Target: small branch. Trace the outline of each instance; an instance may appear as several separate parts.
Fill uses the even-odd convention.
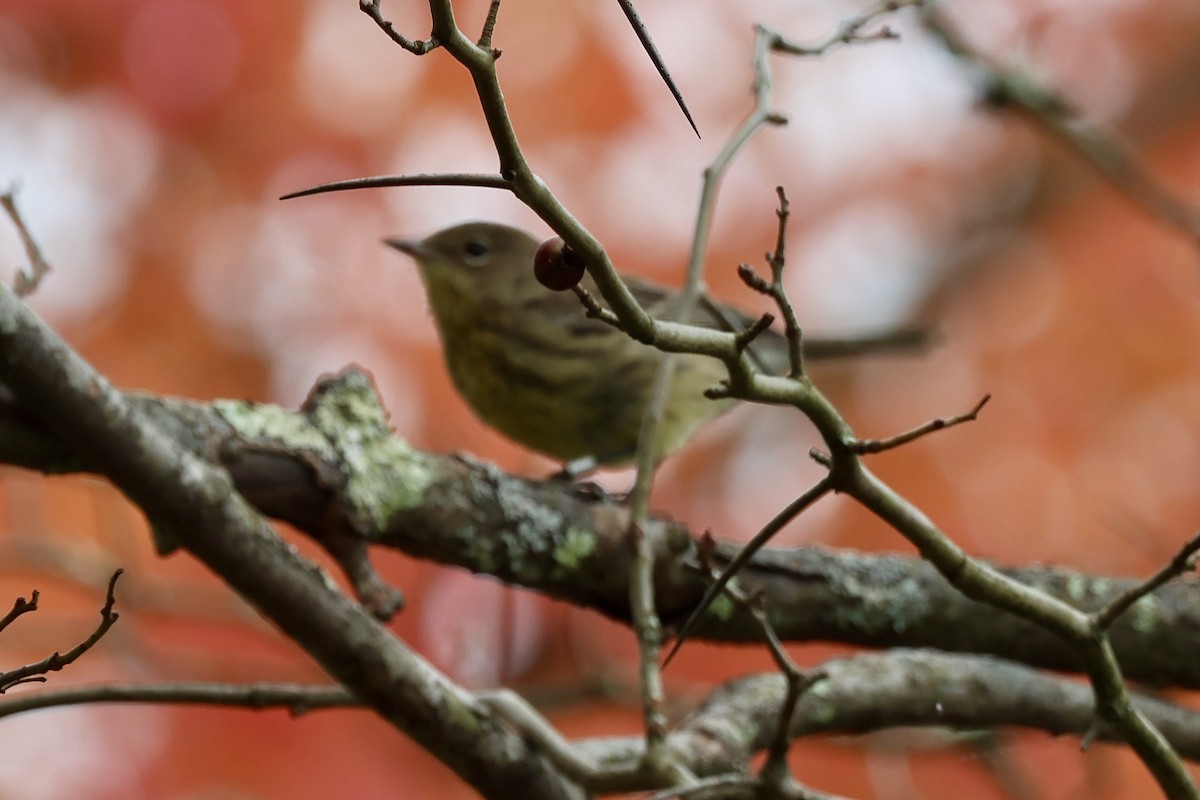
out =
[[[581,286],[576,286],[571,289],[576,295],[585,309],[586,316],[603,322],[618,330],[624,330],[619,318],[609,310],[601,306],[592,294]]]
[[[1016,727],[1042,731],[1052,735],[1079,735],[1087,731],[1095,717],[1090,687],[1073,679],[1015,665],[1000,658],[956,655],[935,651],[897,648],[882,652],[866,652],[826,661],[817,667],[825,676],[817,690],[802,695],[790,732],[794,738],[833,734],[855,734],[904,726],[972,731],[983,728]],[[769,748],[776,734],[780,707],[789,688],[781,675],[764,673],[746,676],[717,687],[692,714],[675,726],[669,737],[671,746],[701,778],[689,787],[676,787],[660,796],[695,796],[694,787],[737,771],[737,776],[759,787],[775,788],[763,777],[753,780],[740,771],[754,754]],[[1191,709],[1142,695],[1134,698],[1136,709],[1164,730],[1172,743],[1193,762],[1200,756],[1200,714]],[[644,748],[641,737],[605,737],[567,743],[574,756],[607,770],[636,764]],[[1116,742],[1113,727],[1102,723],[1095,727],[1097,740]],[[801,787],[787,786],[785,797],[815,797],[822,796]],[[617,786],[615,781],[604,785],[606,792],[633,791],[632,785]],[[586,785],[593,794],[601,793],[600,781]],[[764,791],[758,797],[781,797]]]
[[[409,39],[398,32],[390,21],[383,18],[380,8],[380,0],[360,0],[360,9],[375,21],[378,26],[396,43],[406,50],[416,55],[423,55],[440,46],[436,38],[432,38],[422,41]]]
[[[784,678],[787,687],[779,706],[778,721],[767,749],[767,759],[760,773],[761,782],[768,787],[767,796],[786,797],[787,788],[793,785],[787,758],[791,743],[800,699],[808,689],[827,676],[821,669],[810,672],[800,669],[790,657],[772,624],[764,608],[764,598],[762,594],[749,597],[731,585],[726,590],[732,599],[748,609],[755,622],[759,627],[774,661]]]
[[[833,489],[833,481],[827,475],[782,510],[747,543],[708,588],[699,603],[680,628],[675,642],[663,662],[664,668],[679,650],[689,634],[704,613],[738,571],[777,533],[797,516]]]
[[[1171,560],[1145,581],[1124,591],[1110,601],[1102,608],[1094,613],[1096,624],[1101,630],[1106,630],[1126,611],[1136,602],[1174,578],[1195,568],[1195,555],[1200,549],[1200,532],[1197,532],[1184,544]]]
[[[738,264],[737,273],[739,277],[747,287],[766,296],[770,296],[771,290],[771,286],[769,282],[764,279],[747,263]]]
[[[15,686],[26,682],[44,682],[46,673],[60,670],[77,660],[97,643],[120,617],[113,610],[115,603],[115,585],[123,570],[117,569],[109,580],[105,606],[101,610],[101,621],[89,637],[65,654],[54,653],[41,661],[0,674],[0,694],[4,693]]]
[[[631,575],[633,620],[640,646],[643,705],[647,736],[646,764],[666,772],[672,770],[674,761],[663,747],[661,682],[662,678],[658,659],[661,652],[661,622],[655,610],[653,595],[654,550],[639,527],[647,515],[649,498],[659,454],[656,445],[659,431],[670,401],[676,357],[668,352],[659,364],[642,419],[638,440],[637,475],[629,500],[632,515],[630,531],[636,531],[638,548]],[[757,35],[755,97],[754,109],[725,145],[705,171],[686,277],[672,316],[673,320],[686,321],[702,297],[702,270],[720,182],[737,154],[754,133],[770,122],[776,122],[781,118],[769,110],[770,82],[766,43],[767,35],[761,32]],[[661,62],[630,1],[619,1],[657,66]],[[686,114],[682,99],[667,76],[664,68],[659,68]],[[736,350],[738,361],[745,359],[744,348]],[[671,653],[676,651],[683,641],[682,634]],[[687,782],[675,779],[674,784]]]
[[[782,124],[782,118],[770,109],[772,83],[769,66],[769,45],[772,35],[760,28],[756,33],[754,99],[754,105],[748,117],[734,132],[704,173],[701,195],[699,200],[691,250],[684,282],[673,320],[686,321],[702,297],[702,271],[720,184],[733,160],[753,135],[767,124]],[[636,520],[643,517],[649,496],[657,455],[653,446],[669,399],[674,363],[673,354],[667,354],[660,364],[643,419],[638,441],[637,478],[630,497]],[[739,361],[745,358],[744,347],[735,350]],[[631,4],[626,13],[635,13]]]
[[[819,670],[810,672],[799,668],[788,655],[761,606],[753,613],[767,635],[767,643],[773,659],[785,678],[787,689],[779,707],[778,722],[767,751],[767,759],[762,771],[762,778],[767,785],[782,786],[790,776],[787,758],[793,736],[792,732],[801,697],[814,685],[825,678],[826,674]]]
[[[804,350],[808,360],[838,358],[844,359],[859,355],[883,355],[888,353],[913,354],[929,347],[936,342],[937,337],[927,329],[906,327],[888,330],[872,335],[836,338],[822,338],[809,335],[805,337]]]
[[[986,86],[985,99],[994,108],[1012,108],[1024,114],[1037,126],[1095,168],[1107,181],[1129,200],[1159,220],[1182,231],[1194,239],[1200,237],[1200,209],[1182,200],[1153,177],[1130,148],[1120,141],[1114,133],[1079,120],[1070,103],[1044,86],[1038,85],[1030,75],[1013,70],[1004,70],[971,50],[959,35],[931,8],[924,8],[923,20],[928,30],[939,38],[949,53],[982,75]]]
[[[492,50],[492,39],[500,5],[500,0],[492,0],[490,4],[489,9],[477,46],[484,49]],[[493,50],[493,54],[497,59],[501,55],[499,50]]]
[[[534,743],[542,754],[546,757],[570,779],[582,783],[593,780],[600,768],[591,760],[581,755],[563,735],[523,697],[512,690],[500,689],[476,693],[476,699],[519,732],[526,740]]]
[[[770,327],[774,321],[774,317],[768,313],[764,313],[752,324],[736,334],[735,341],[735,345],[739,352],[744,352],[753,342],[757,338]]]
[[[332,708],[361,708],[364,704],[342,686],[334,685],[313,686],[309,685],[260,683],[241,686],[225,684],[180,682],[149,685],[141,684],[109,684],[32,693],[0,702],[0,719],[29,711],[55,707],[104,703],[192,704],[246,708],[256,710],[284,707],[295,717],[314,710]]]
[[[368,188],[378,188],[420,186],[467,186],[502,189],[512,191],[511,183],[498,175],[490,174],[446,173],[371,177],[348,179],[327,183],[283,195],[279,199],[284,200],[332,192]]]
[[[901,37],[886,26],[877,31],[865,34],[861,33],[862,28],[879,17],[892,13],[906,7],[922,7],[927,0],[884,0],[871,9],[859,15],[844,20],[831,35],[815,45],[801,45],[781,36],[773,46],[774,51],[784,54],[805,57],[818,57],[826,54],[837,47],[854,44],[896,40]]]
[[[869,439],[855,440],[848,445],[851,451],[861,455],[878,453],[904,445],[928,434],[946,429],[963,423],[975,421],[983,408],[991,400],[991,395],[987,394],[967,413],[947,418],[937,418],[911,430],[883,440]]]
[[[629,538],[634,550],[634,558],[630,567],[630,602],[634,632],[637,638],[639,658],[639,690],[645,740],[645,751],[640,763],[645,770],[663,776],[669,786],[689,782],[690,776],[678,767],[675,756],[666,748],[667,722],[662,674],[658,661],[662,644],[662,624],[655,605],[654,583],[655,551],[654,542],[648,537],[639,524],[639,516],[635,510],[630,521]],[[668,371],[665,379],[671,379]],[[660,367],[659,375],[665,371]]]
[[[14,602],[13,608],[0,621],[0,632],[6,628],[21,615],[36,611],[38,607],[39,593],[36,589],[31,592],[31,596],[28,601],[23,597],[18,597]]]
[[[16,187],[13,186],[0,195],[0,203],[12,221],[24,246],[29,262],[28,268],[19,269],[14,279],[13,290],[20,297],[25,297],[33,293],[47,274],[51,271],[51,267],[45,258],[41,249],[30,232],[16,204]]]
[[[783,271],[785,264],[785,247],[787,222],[790,216],[790,206],[783,186],[777,186],[776,191],[779,202],[779,206],[776,212],[778,220],[777,242],[774,251],[766,256],[772,275],[770,294],[780,311],[785,322],[785,334],[787,339],[789,356],[790,377],[801,378],[805,375],[804,359],[803,334],[793,307],[783,286]]]

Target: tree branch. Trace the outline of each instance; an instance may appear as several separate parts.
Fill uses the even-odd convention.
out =
[[[77,458],[108,478],[156,523],[169,529],[179,542],[309,653],[330,674],[397,728],[402,730],[487,797],[506,798],[517,784],[538,798],[579,798],[578,792],[520,739],[495,723],[471,697],[389,633],[361,607],[343,595],[323,573],[281,540],[273,528],[235,490],[229,472],[179,446],[175,429],[160,426],[110,384],[35,316],[8,288],[0,285],[0,377],[17,401],[59,441],[69,442]]]
[[[366,375],[352,370],[321,384],[301,411],[239,401],[199,402],[130,394],[126,403],[172,436],[175,447],[213,461],[228,471],[240,493],[261,513],[285,521],[323,544],[331,538],[387,547],[524,586],[627,623],[630,618],[628,576],[628,508],[586,485],[531,481],[511,476],[468,458],[422,453],[393,437]],[[998,655],[1038,667],[1078,672],[1081,659],[1061,641],[1032,624],[963,597],[921,559],[807,548],[762,550],[737,577],[745,592],[762,594],[772,626],[784,641],[835,641],[879,647],[906,646]],[[1152,685],[1200,688],[1200,665],[1194,657],[1193,638],[1200,625],[1195,579],[1188,577],[1158,588],[1115,621],[1109,634],[1128,677]],[[669,518],[653,515],[647,523],[665,550],[657,560],[655,603],[665,621],[678,625],[697,604],[707,588],[699,566],[700,538]],[[0,399],[0,434],[0,461],[50,473],[75,472],[89,468],[73,448],[28,413]],[[1083,610],[1097,610],[1141,581],[1090,576],[1062,568],[1032,567],[1000,571]],[[749,613],[719,600],[696,624],[695,638],[748,644],[760,640]],[[323,429],[340,428],[346,438],[370,444],[355,454],[339,454]],[[712,557],[717,567],[727,565],[741,548],[717,543]],[[356,409],[355,415],[335,413],[338,407]]]

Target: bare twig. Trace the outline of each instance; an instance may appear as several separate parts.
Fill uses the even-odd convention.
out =
[[[981,74],[986,86],[984,97],[991,107],[1017,110],[1092,166],[1126,198],[1165,224],[1178,228],[1193,238],[1200,238],[1200,209],[1182,200],[1153,177],[1130,148],[1113,132],[1080,120],[1069,102],[1046,87],[1039,85],[1030,75],[1014,70],[1005,70],[973,51],[933,8],[925,8],[923,16],[926,27],[939,38],[949,53]]]
[[[583,287],[577,285],[571,289],[576,295],[585,309],[586,316],[599,320],[619,330],[623,330],[621,322],[611,311],[601,306],[594,296]]]
[[[582,755],[522,696],[511,690],[502,689],[476,693],[476,699],[521,733],[528,741],[535,742],[542,753],[547,757],[572,780],[582,783],[594,778],[599,769],[595,763]]]
[[[362,707],[363,703],[342,686],[259,683],[244,685],[209,683],[180,682],[157,684],[107,684],[37,692],[0,701],[0,718],[45,708],[103,703],[193,704],[219,706],[235,706],[258,710],[276,707],[286,708],[295,716],[315,710],[330,708]]]
[[[736,155],[755,132],[768,123],[780,121],[780,116],[769,110],[770,84],[766,34],[759,31],[755,63],[754,110],[732,136],[705,172],[687,273],[674,318],[685,321],[702,296],[702,268],[720,182]],[[661,715],[661,623],[654,611],[652,589],[653,549],[644,537],[638,537],[639,547],[631,581],[635,628],[639,639],[644,714],[647,734],[647,763],[670,763],[664,750],[665,736],[657,730]],[[637,477],[629,499],[635,527],[646,516],[657,456],[654,445],[669,397],[675,364],[674,355],[667,354],[658,368],[638,436]],[[677,650],[682,641],[682,636],[671,651]],[[626,13],[633,13],[631,4]]]
[[[733,601],[747,608],[761,632],[776,665],[785,679],[786,690],[779,704],[778,720],[767,748],[767,759],[760,774],[761,782],[769,788],[766,794],[784,797],[789,789],[796,785],[791,776],[787,757],[793,737],[793,729],[797,714],[799,701],[807,690],[827,676],[823,670],[808,671],[800,669],[788,654],[765,610],[762,595],[747,597],[744,592],[733,586],[726,586],[726,592]],[[716,579],[717,575],[709,573],[711,578]]]
[[[783,286],[783,271],[785,264],[785,246],[787,222],[790,216],[790,206],[783,186],[777,186],[776,191],[779,202],[779,206],[776,213],[778,218],[777,241],[774,251],[766,256],[772,275],[770,294],[783,316],[789,354],[790,377],[801,378],[805,375],[804,362],[803,333],[797,317]]]
[[[37,610],[39,597],[39,593],[36,589],[31,592],[30,600],[27,600],[23,597],[18,597],[14,602],[13,608],[0,620],[0,631],[2,631],[20,616],[24,614],[33,612]]]
[[[877,31],[865,34],[861,32],[864,27],[881,16],[893,13],[906,7],[916,7],[923,6],[927,0],[884,0],[862,14],[845,19],[834,32],[814,45],[801,45],[781,35],[773,46],[776,51],[784,54],[805,57],[820,57],[838,47],[852,44],[896,40],[900,36],[886,26]]]
[[[688,268],[674,318],[685,321],[702,296],[702,269],[719,186],[733,159],[755,133],[768,124],[781,124],[782,117],[770,109],[769,34],[760,29],[756,41],[754,108],[705,171]],[[654,610],[652,591],[653,549],[643,536],[637,536],[639,547],[631,581],[635,628],[639,639],[644,713],[646,722],[648,763],[668,763],[663,748],[664,737],[658,730],[658,721],[661,717],[661,669],[659,663],[661,648],[661,624]],[[655,469],[657,431],[666,411],[675,363],[674,355],[668,354],[658,368],[639,432],[636,481],[629,498],[634,526],[646,516]],[[682,641],[682,635],[671,652],[677,650]],[[631,4],[626,14],[633,11]]]
[[[1200,549],[1200,531],[1190,538],[1168,562],[1146,581],[1123,592],[1094,613],[1097,627],[1106,630],[1126,611],[1139,600],[1174,578],[1195,568],[1196,554]]]
[[[52,270],[39,246],[29,230],[16,204],[16,190],[15,186],[0,194],[0,205],[4,208],[14,225],[25,249],[29,263],[28,268],[20,268],[15,277],[13,285],[14,292],[20,297],[28,296],[37,289],[44,277]]]
[[[937,418],[911,430],[886,439],[857,439],[848,446],[852,451],[861,455],[878,453],[904,445],[928,434],[964,423],[975,421],[983,408],[991,400],[991,394],[986,394],[968,413],[946,418]]]
[[[492,0],[485,21],[482,32],[477,42],[478,46],[485,49],[492,49],[492,39],[500,5],[500,0]],[[494,54],[498,58],[500,54],[498,50],[493,50]]]
[[[640,525],[641,518],[636,513],[631,517],[629,535],[635,554],[630,570],[630,601],[634,632],[637,638],[639,654],[639,689],[646,746],[641,765],[647,771],[661,775],[668,785],[687,784],[692,776],[678,766],[677,760],[666,746],[667,720],[664,708],[665,700],[662,673],[658,663],[662,642],[662,625],[655,606],[654,583],[655,546]],[[669,371],[659,368],[659,375],[666,374],[666,381],[670,379]],[[639,445],[639,449],[650,449]]]
[[[810,672],[799,668],[788,655],[762,607],[760,597],[753,602],[753,616],[763,629],[772,658],[785,678],[787,689],[779,707],[778,722],[767,751],[767,760],[762,769],[762,779],[767,785],[781,787],[791,778],[787,758],[793,736],[792,731],[800,699],[811,687],[826,677],[825,673],[819,670]]]
[[[771,35],[762,29],[757,32],[755,58],[754,107],[705,171],[694,230],[692,246],[680,299],[675,311],[675,320],[685,320],[702,296],[702,271],[716,203],[721,181],[735,157],[755,133],[767,124],[783,124],[783,117],[770,109],[772,85],[768,58]],[[673,359],[669,356],[662,362],[643,421],[643,427],[639,435],[638,477],[630,496],[635,511],[648,500],[654,465],[653,440],[669,394]],[[730,330],[736,331],[739,326],[731,326]]]
[[[360,0],[360,9],[374,20],[379,27],[395,42],[404,49],[416,55],[423,55],[441,45],[435,37],[422,41],[409,39],[398,32],[392,23],[383,17],[380,7],[380,0]]]
[[[123,570],[117,569],[109,580],[105,605],[101,610],[101,621],[94,630],[84,641],[63,655],[57,652],[40,661],[0,674],[0,695],[17,685],[30,682],[45,682],[47,672],[57,671],[74,662],[94,646],[107,632],[120,616],[113,609],[115,602],[115,585]]]
[[[770,327],[775,318],[769,313],[764,313],[750,325],[736,334],[735,345],[739,351],[744,351],[751,345],[753,341]]]
[[[699,619],[738,571],[776,534],[797,516],[833,489],[833,482],[827,475],[784,508],[747,543],[708,588],[696,608],[679,629],[675,642],[664,660],[664,668],[676,654]]]

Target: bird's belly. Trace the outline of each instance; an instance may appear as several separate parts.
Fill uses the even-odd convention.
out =
[[[449,365],[454,384],[482,421],[511,439],[531,449],[565,462],[589,456],[601,463],[629,462],[634,453],[647,399],[662,355],[629,339],[582,338],[547,346],[501,337],[478,335],[460,344],[469,356]],[[684,356],[679,359],[672,394],[657,437],[656,457],[663,457],[681,445],[699,424],[729,405],[706,400],[701,393],[721,376],[724,368],[717,361],[698,356]]]
[[[598,397],[595,389],[601,382],[597,374],[598,364],[591,354],[568,350],[551,351],[513,341],[496,342],[478,332],[469,343],[462,343],[467,357],[448,364],[456,388],[483,422],[520,444],[557,459],[567,461],[610,449],[631,448],[630,443],[622,440],[620,429],[604,418],[612,399]]]

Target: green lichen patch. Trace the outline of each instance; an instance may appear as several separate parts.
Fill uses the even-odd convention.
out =
[[[368,377],[353,369],[324,384],[314,398],[308,415],[314,425],[332,444],[345,471],[347,480],[345,494],[363,531],[381,530],[395,513],[423,504],[425,491],[433,483],[435,475],[426,458],[404,441],[396,437],[388,423],[387,415]]]
[[[217,400],[212,403],[213,408],[245,441],[268,443],[281,450],[300,450],[312,452],[325,460],[332,461],[337,455],[330,441],[302,414],[267,404],[261,404],[240,400]]]

